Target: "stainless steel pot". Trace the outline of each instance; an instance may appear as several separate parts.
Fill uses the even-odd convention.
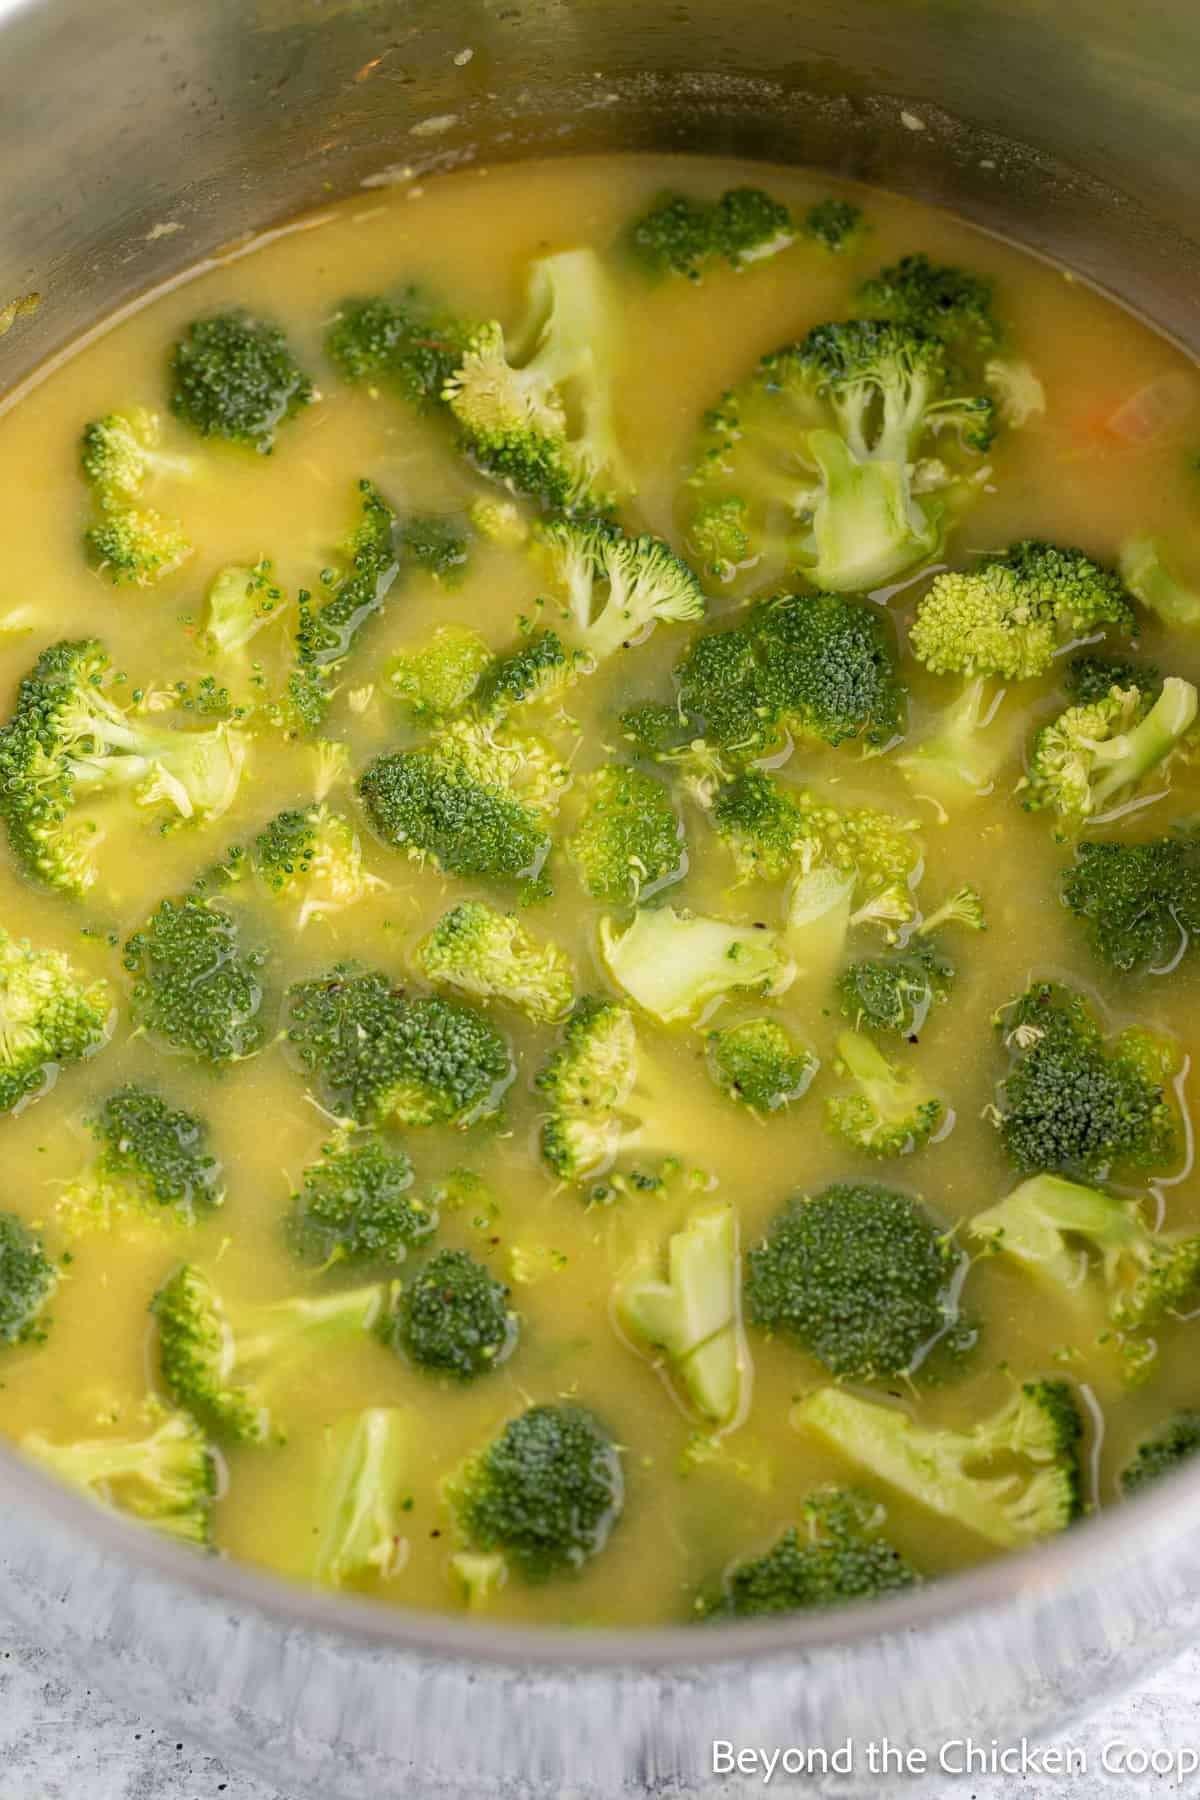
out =
[[[1192,194],[1200,152],[1200,8],[1180,0],[816,0],[98,0],[0,0],[0,332],[0,396],[121,304],[220,247],[399,164],[430,171],[478,159],[618,146],[730,151],[825,165],[941,202],[1071,264],[1187,341],[1200,342],[1200,224]],[[1056,1544],[868,1609],[743,1629],[586,1636],[522,1631],[370,1607],[286,1586],[218,1561],[201,1561],[91,1508],[0,1453],[0,1601],[37,1636],[71,1647],[91,1677],[295,1790],[333,1800],[505,1792],[609,1800],[625,1791],[759,1791],[760,1775],[713,1775],[713,1739],[763,1747],[855,1745],[857,1776],[831,1778],[830,1792],[881,1792],[865,1761],[869,1740],[936,1749],[945,1739],[1008,1737],[1063,1721],[1177,1646],[1200,1627],[1200,1469],[1137,1504],[1083,1525]],[[7,307],[36,292],[37,308]]]

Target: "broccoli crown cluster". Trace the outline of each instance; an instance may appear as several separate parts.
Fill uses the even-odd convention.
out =
[[[580,814],[564,846],[588,894],[611,905],[633,905],[680,879],[686,866],[682,823],[667,787],[654,776],[624,764],[611,763],[589,775],[579,788]]]
[[[1159,779],[1184,742],[1195,721],[1198,698],[1194,685],[1177,677],[1167,677],[1154,700],[1136,683],[1124,689],[1114,685],[1100,698],[1074,704],[1037,731],[1031,748],[1028,771],[1020,785],[1027,810],[1049,809],[1076,823],[1128,802],[1151,772]]]
[[[834,745],[856,738],[880,748],[898,734],[903,714],[903,693],[896,674],[895,651],[886,614],[879,609],[834,593],[800,597],[784,594],[755,604],[740,625],[696,637],[676,670],[681,708],[696,720],[706,739],[735,755],[758,756],[779,746],[786,736]]]
[[[773,1221],[766,1239],[749,1251],[745,1297],[750,1321],[763,1329],[789,1337],[837,1376],[865,1380],[936,1371],[960,1358],[975,1342],[976,1329],[959,1311],[954,1289],[960,1258],[944,1231],[919,1202],[907,1195],[871,1184],[836,1184],[815,1195],[794,1199]]]
[[[513,1074],[511,1054],[504,1039],[480,1012],[436,996],[410,997],[381,973],[343,964],[324,976],[294,984],[289,991],[288,1037],[301,1068],[319,1078],[324,1095],[335,1112],[364,1124],[391,1122],[410,1127],[450,1123],[464,1126],[496,1111]]]
[[[831,252],[840,254],[855,248],[863,237],[866,229],[865,216],[861,207],[843,198],[831,196],[809,208],[803,218],[801,227],[804,236]]]
[[[236,310],[194,321],[174,347],[171,362],[171,407],[176,416],[204,437],[218,437],[263,453],[271,452],[279,425],[317,397],[312,383],[300,368],[281,330],[270,322]]]
[[[217,1068],[253,1055],[262,1045],[266,1031],[261,1017],[263,952],[243,947],[239,926],[227,908],[211,898],[189,893],[178,899],[165,899],[125,944],[123,964],[132,977],[131,1008],[139,1027],[162,1037],[173,1047]]]
[[[325,1268],[337,1263],[400,1263],[411,1249],[425,1242],[437,1227],[437,1211],[412,1192],[414,1181],[412,1163],[403,1150],[392,1148],[374,1136],[358,1140],[342,1138],[324,1146],[320,1160],[303,1170],[300,1191],[294,1194],[288,1236],[292,1249],[304,1259],[318,1262]]]
[[[189,1224],[221,1203],[224,1195],[223,1169],[207,1148],[208,1127],[205,1120],[185,1110],[172,1108],[159,1094],[131,1083],[109,1095],[89,1125],[100,1146],[99,1156],[83,1183],[92,1200],[107,1212],[128,1207],[171,1208],[180,1220]],[[77,1190],[72,1197],[76,1203],[81,1196]]]
[[[713,202],[696,200],[675,192],[664,193],[629,227],[628,244],[634,259],[652,274],[672,272],[698,281],[707,264],[722,260],[737,268],[775,254],[792,242],[795,234],[788,208],[761,189],[749,186],[728,190]],[[837,222],[830,220],[831,233]]]
[[[826,1117],[830,1128],[854,1148],[874,1157],[890,1158],[911,1153],[928,1143],[946,1119],[946,1104],[916,1073],[892,1065],[869,1037],[859,1031],[842,1031],[837,1040],[837,1071],[851,1083],[849,1092],[826,1099]]]
[[[888,320],[943,340],[957,353],[985,354],[997,348],[1002,336],[993,311],[993,295],[990,283],[954,265],[935,265],[922,253],[907,255],[861,284],[858,299],[862,312],[870,318]]]
[[[111,990],[103,980],[84,983],[61,952],[37,949],[0,931],[0,1115],[19,1109],[48,1088],[58,1068],[79,1061],[99,1049],[110,1034]]]
[[[443,1249],[430,1258],[402,1292],[384,1328],[388,1342],[423,1369],[469,1381],[497,1367],[516,1347],[518,1319],[509,1306],[510,1290],[463,1249]]]
[[[473,327],[471,323],[436,308],[428,296],[411,287],[394,301],[379,297],[348,301],[341,307],[326,340],[326,349],[339,372],[348,381],[376,383],[392,387],[412,404],[434,408],[467,349]]]
[[[742,1618],[767,1616],[841,1605],[911,1587],[921,1579],[915,1567],[883,1536],[884,1508],[860,1490],[825,1487],[807,1495],[800,1507],[801,1524],[788,1527],[774,1545],[760,1556],[740,1560],[726,1573],[720,1598],[701,1607],[706,1616]]]
[[[462,1470],[450,1490],[460,1528],[467,1543],[477,1551],[499,1551],[528,1578],[535,1581],[578,1570],[603,1547],[622,1510],[624,1493],[618,1450],[602,1427],[584,1410],[571,1404],[535,1405],[509,1422],[500,1435]]]
[[[1169,971],[1200,935],[1200,849],[1185,836],[1166,836],[1141,842],[1121,840],[1083,842],[1077,847],[1075,863],[1063,874],[1062,899],[1098,960],[1122,974]]]
[[[1083,1178],[1102,1178],[1111,1170],[1154,1172],[1171,1167],[1178,1150],[1178,1123],[1165,1086],[1176,1065],[1172,1048],[1133,1028],[1107,1043],[1083,996],[1054,983],[1035,984],[996,1020],[1013,1060],[1000,1087],[995,1119],[1006,1154],[1022,1172],[1061,1172]]]
[[[762,1114],[778,1113],[805,1094],[819,1066],[813,1053],[797,1043],[779,1021],[760,1017],[734,1027],[709,1032],[707,1050],[709,1072],[719,1088],[731,1098]]]
[[[0,1345],[38,1341],[45,1336],[44,1311],[57,1286],[58,1276],[39,1238],[14,1214],[0,1211]]]
[[[160,476],[187,478],[191,472],[186,459],[165,455],[159,448],[159,422],[154,415],[139,411],[129,415],[109,414],[87,424],[81,440],[81,468],[95,502],[95,517],[84,533],[85,552],[117,587],[127,582],[148,587],[178,568],[192,554],[192,546],[177,523],[166,518],[146,502],[146,489]]]
[[[838,978],[838,992],[842,1012],[858,1030],[867,1029],[914,1040],[923,1029],[933,1006],[947,999],[956,973],[953,966],[930,941],[918,937],[908,948],[889,957],[860,959],[848,965]]]

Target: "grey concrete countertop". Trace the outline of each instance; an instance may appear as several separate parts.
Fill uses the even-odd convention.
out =
[[[202,1747],[114,1705],[62,1661],[0,1626],[0,1800],[293,1800],[287,1793],[229,1767]],[[931,1776],[910,1781],[905,1790],[916,1800],[1121,1800],[1155,1796],[1200,1797],[1200,1651],[1198,1647],[1052,1742],[1087,1758],[1085,1774]],[[1187,1750],[1195,1754],[1198,1771],[1181,1779],[1174,1773],[1134,1775],[1127,1766],[1158,1751],[1178,1760]],[[775,1792],[802,1795],[804,1786],[777,1780]],[[1104,1760],[1125,1766],[1105,1772]],[[410,1789],[404,1800],[421,1800]]]

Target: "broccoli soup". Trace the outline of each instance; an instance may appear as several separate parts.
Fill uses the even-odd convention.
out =
[[[1064,273],[922,207],[790,170],[636,158],[476,170],[347,202],[202,270],[115,324],[14,402],[0,419],[2,596],[0,1426],[21,1453],[106,1506],[193,1547],[397,1605],[577,1624],[696,1622],[862,1601],[1055,1536],[1176,1466],[1200,1440],[1191,1317],[1200,1305],[1200,1200],[1192,1180],[1188,1053],[1197,994],[1200,616],[1200,377],[1177,349]]]

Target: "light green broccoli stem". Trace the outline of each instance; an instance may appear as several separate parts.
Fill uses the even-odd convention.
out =
[[[778,994],[788,986],[795,971],[776,931],[732,925],[724,920],[661,908],[639,910],[632,923],[622,933],[610,917],[600,921],[601,952],[611,977],[639,1006],[667,1024],[692,1018],[714,1000],[730,992],[751,990],[764,994]]]
[[[376,1407],[342,1419],[327,1433],[324,1466],[318,1492],[317,1515],[321,1525],[313,1572],[317,1581],[334,1587],[369,1575],[388,1580],[399,1572],[408,1560],[408,1542],[404,1534],[406,1483],[423,1436],[419,1421],[405,1409]]]
[[[83,1491],[99,1503],[129,1515],[170,1536],[201,1547],[209,1542],[209,1517],[215,1486],[213,1461],[202,1430],[184,1413],[167,1414],[148,1435],[137,1439],[119,1436],[55,1444],[36,1431],[21,1439],[21,1450],[68,1484]]]
[[[902,447],[899,459],[889,458],[886,446],[872,454],[863,444],[857,451],[833,431],[813,430],[807,436],[808,451],[825,483],[812,511],[813,560],[810,575],[816,586],[836,592],[861,591],[883,585],[917,562],[935,555],[940,543],[940,508],[917,501],[910,492],[907,449]]]
[[[499,1551],[490,1553],[463,1551],[453,1555],[450,1560],[450,1577],[468,1611],[484,1610],[508,1579],[508,1565]]]
[[[946,924],[955,923],[973,931],[982,931],[987,929],[982,900],[976,889],[969,884],[964,884],[931,913],[925,916],[917,928],[916,935],[921,936],[928,935]]]
[[[1139,534],[1126,539],[1120,550],[1118,567],[1122,579],[1131,593],[1167,626],[1193,627],[1200,624],[1200,594],[1186,587],[1166,564],[1158,541],[1148,534]]]
[[[750,1372],[739,1320],[740,1281],[736,1218],[732,1207],[694,1215],[683,1230],[672,1235],[667,1246],[668,1278],[658,1276],[658,1252],[643,1257],[618,1283],[614,1297],[618,1320],[631,1337],[666,1354],[695,1408],[714,1424],[729,1424],[739,1413]]]
[[[929,731],[895,758],[915,796],[930,798],[943,812],[989,792],[1011,746],[1005,733],[989,728],[992,705],[987,677],[979,676],[967,681],[955,701],[935,718]]]

